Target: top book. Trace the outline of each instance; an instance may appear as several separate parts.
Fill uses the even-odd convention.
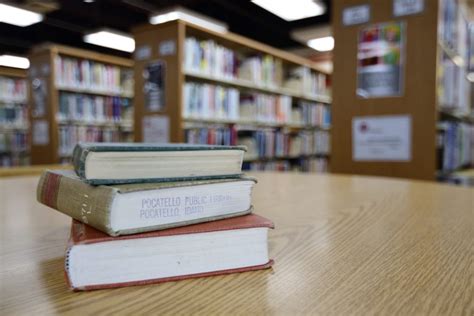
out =
[[[79,143],[75,148],[73,154],[73,165],[78,176],[87,183],[95,185],[100,184],[109,184],[145,182],[207,179],[220,178],[228,178],[240,176],[244,152],[247,150],[244,146],[222,146],[179,144],[126,143]]]

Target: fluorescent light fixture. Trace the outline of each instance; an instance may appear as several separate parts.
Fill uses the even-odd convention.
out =
[[[10,55],[0,55],[0,66],[12,67],[15,68],[28,69],[30,65],[29,59],[28,58]]]
[[[318,51],[322,52],[329,51],[333,50],[334,46],[334,39],[331,35],[326,37],[318,38],[309,40],[307,43],[308,46]]]
[[[88,43],[109,48],[123,51],[132,53],[135,49],[135,41],[131,36],[119,33],[111,30],[103,29],[95,32],[84,35],[83,40]]]
[[[228,29],[226,24],[211,18],[205,16],[195,12],[182,8],[179,7],[171,9],[165,11],[154,14],[150,17],[149,22],[154,25],[163,23],[175,20],[182,20],[189,23],[217,32],[222,33],[226,33]]]
[[[319,1],[307,0],[252,0],[251,2],[274,14],[287,21],[292,21],[306,18],[321,15],[325,13],[326,9],[324,4]]]
[[[467,80],[471,81],[469,82],[474,82],[474,72],[471,72],[467,74]]]
[[[0,4],[0,22],[6,23],[22,27],[24,27],[43,21],[43,15],[35,12],[23,9],[17,7],[4,4]]]

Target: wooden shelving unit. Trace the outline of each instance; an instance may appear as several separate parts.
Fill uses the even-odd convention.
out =
[[[33,48],[30,57],[31,66],[28,75],[31,86],[30,93],[30,116],[32,133],[31,159],[33,164],[52,164],[69,162],[72,154],[72,149],[77,141],[133,141],[133,109],[132,105],[133,91],[133,61],[131,60],[80,49],[51,44],[46,44]]]
[[[236,143],[239,144],[242,139],[260,131],[271,131],[288,135],[291,140],[302,132],[310,133],[318,131],[326,133],[330,133],[330,124],[310,124],[309,122],[297,121],[287,117],[283,120],[266,120],[261,117],[250,117],[242,115],[242,96],[247,94],[291,98],[291,111],[300,111],[300,101],[320,106],[329,112],[332,100],[329,87],[322,93],[312,93],[304,88],[304,84],[288,87],[286,83],[287,76],[295,69],[303,70],[312,76],[329,76],[310,61],[230,32],[219,33],[179,20],[157,25],[147,25],[136,27],[133,31],[137,49],[134,56],[135,66],[135,96],[134,100],[135,116],[135,141],[155,141],[144,136],[148,127],[143,121],[155,116],[169,125],[169,129],[160,133],[169,135],[168,141],[177,142],[195,142],[188,134],[190,130],[204,129],[231,129],[237,133]],[[239,95],[238,109],[236,116],[202,115],[188,115],[185,92],[187,83],[215,86],[236,90]],[[231,74],[220,75],[211,67],[206,71],[187,66],[187,54],[193,54],[186,41],[191,38],[207,46],[206,41],[213,41],[209,45],[216,45],[221,49],[228,49],[235,57]],[[281,63],[282,81],[276,83],[251,80],[241,75],[240,68],[247,58],[255,57],[272,59],[275,64]],[[163,84],[164,103],[163,108],[150,110],[147,104],[147,96],[143,94],[143,87],[148,85],[148,81],[143,74],[147,72],[148,66],[157,63],[164,65]],[[303,153],[293,156],[276,152],[271,158],[259,154],[257,158],[246,159],[246,161],[263,164],[268,161],[277,161],[314,158],[320,158],[324,155]],[[163,141],[158,128],[156,132],[159,141]],[[279,68],[275,68],[274,73],[279,73]],[[329,158],[329,154],[325,154],[324,158]],[[163,129],[168,128],[164,122]]]
[[[0,66],[0,166],[20,166],[29,165],[30,161],[30,150],[29,123],[27,114],[28,108],[28,86],[26,78],[27,74],[26,70]]]
[[[449,71],[464,70],[469,59],[463,46],[468,41],[462,37],[462,1],[441,0],[437,1],[424,1],[423,11],[417,13],[398,17],[394,16],[392,2],[369,0],[363,4],[370,7],[371,16],[366,23],[351,25],[344,25],[342,19],[343,11],[356,4],[350,0],[336,1],[333,10],[333,30],[335,39],[333,85],[333,141],[331,167],[333,171],[340,173],[361,174],[435,180],[441,174],[446,174],[446,170],[441,170],[446,140],[442,134],[446,127],[445,122],[472,125],[473,119],[472,99],[469,103],[469,92],[462,92],[459,86],[467,83],[465,73],[456,73],[443,81],[444,75]],[[358,78],[357,69],[358,39],[360,30],[376,23],[400,22],[404,25],[403,93],[399,96],[372,98],[360,98],[356,93]],[[372,160],[357,161],[353,158],[354,148],[351,124],[354,118],[367,116],[380,118],[395,115],[409,116],[411,120],[411,131],[410,135],[411,155],[408,161]],[[455,89],[446,94],[450,87],[444,87],[452,83]],[[446,11],[446,5],[458,5],[458,8],[451,7]],[[451,15],[457,19],[451,21]]]

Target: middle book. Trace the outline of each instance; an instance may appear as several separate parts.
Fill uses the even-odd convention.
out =
[[[139,233],[164,229],[248,214],[252,211],[251,198],[252,189],[257,180],[253,178],[243,176],[239,178],[151,183],[142,183],[92,186],[80,180],[72,170],[49,170],[44,172],[38,185],[37,194],[38,201],[108,234],[114,236]]]

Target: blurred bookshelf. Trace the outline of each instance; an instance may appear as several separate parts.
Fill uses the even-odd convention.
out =
[[[438,112],[437,135],[437,169],[436,176],[438,180],[454,183],[467,184],[473,183],[468,180],[458,180],[467,178],[473,174],[467,172],[464,176],[463,171],[468,171],[474,167],[474,114],[473,99],[471,99],[472,79],[469,75],[474,69],[474,29],[468,18],[468,10],[463,2],[443,0],[439,2],[438,43],[438,85],[437,94]]]
[[[28,108],[28,87],[26,78],[27,74],[26,70],[0,66],[0,167],[8,167],[29,165],[30,161],[30,150]]]
[[[244,169],[257,170],[293,170],[323,172],[328,171],[330,156],[331,100],[330,75],[315,66],[308,60],[229,32],[219,33],[182,21],[173,21],[161,24],[137,27],[133,31],[137,49],[135,53],[135,136],[137,141],[148,141],[144,121],[148,117],[159,116],[169,120],[170,132],[170,141],[200,144],[233,145],[245,145],[249,148],[244,158]],[[156,62],[166,64],[166,73],[163,87],[165,106],[159,109],[150,109],[147,105],[146,96],[139,95],[140,87],[148,85],[142,73]],[[172,52],[161,49],[165,44],[173,48]]]
[[[132,60],[64,46],[51,44],[44,44],[34,48],[30,56],[31,66],[28,74],[31,87],[30,98],[32,106],[30,112],[32,137],[31,154],[32,164],[47,164],[70,163],[74,146],[80,141],[99,142],[128,142],[133,141],[133,109],[132,105],[133,91],[133,64]]]

